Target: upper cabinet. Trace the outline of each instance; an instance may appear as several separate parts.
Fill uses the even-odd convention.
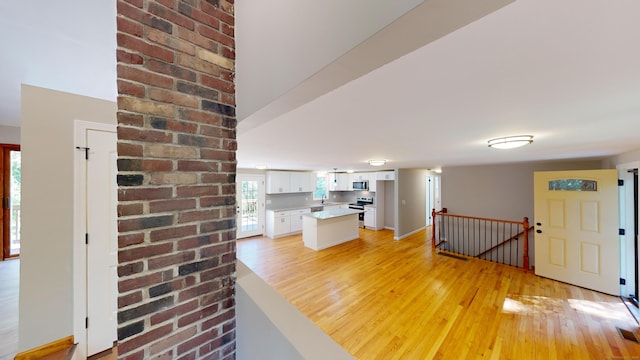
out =
[[[393,171],[380,171],[376,173],[377,180],[395,180],[395,171],[391,170]]]
[[[266,194],[273,194],[296,193],[303,192],[311,192],[315,191],[315,173],[309,172],[272,171],[267,171],[266,176]]]
[[[342,173],[329,173],[329,191],[349,191],[353,190],[352,187],[352,178],[349,176],[352,174]]]
[[[305,172],[290,172],[290,188],[291,192],[315,192],[316,177],[315,173]]]

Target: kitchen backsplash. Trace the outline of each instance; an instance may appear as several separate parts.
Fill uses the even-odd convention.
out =
[[[313,193],[293,193],[291,194],[266,195],[266,209],[282,209],[302,206],[319,204],[321,200],[313,200]],[[327,202],[355,202],[357,197],[373,197],[375,202],[375,193],[366,191],[338,191],[329,193],[329,199],[325,200]]]

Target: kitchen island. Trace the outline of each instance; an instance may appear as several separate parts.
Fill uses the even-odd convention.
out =
[[[304,214],[303,219],[303,241],[305,246],[315,250],[320,250],[359,238],[358,215],[363,212],[362,210],[346,209],[335,209]]]

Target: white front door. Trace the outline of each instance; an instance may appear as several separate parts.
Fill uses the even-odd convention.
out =
[[[259,235],[263,234],[264,227],[265,207],[265,179],[264,175],[238,174],[236,180],[236,189],[237,193],[236,198],[237,220],[237,238],[241,238]]]
[[[619,295],[620,268],[619,263],[617,170],[586,170],[575,171],[535,172],[534,177],[535,220],[535,271],[537,275],[614,295]]]
[[[115,132],[103,131],[88,129],[86,133],[89,151],[86,169],[86,215],[88,240],[87,247],[87,315],[88,319],[87,336],[87,356],[112,348],[117,336],[117,220],[117,161],[117,137]]]

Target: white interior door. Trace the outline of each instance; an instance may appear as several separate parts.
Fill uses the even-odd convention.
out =
[[[537,275],[614,295],[619,295],[619,281],[620,269],[619,262],[617,170],[586,170],[579,171],[536,172],[534,176],[535,222],[535,271]]]
[[[265,179],[264,175],[237,174],[236,183],[237,232],[237,238],[241,238],[263,234],[264,228],[265,206]]]
[[[87,352],[89,356],[113,347],[113,342],[117,339],[117,238],[117,183],[116,179],[117,171],[117,137],[115,132],[103,131],[88,129],[86,134],[89,153],[86,170],[86,212],[88,243],[86,247],[87,251],[87,315],[88,319],[87,336]]]

